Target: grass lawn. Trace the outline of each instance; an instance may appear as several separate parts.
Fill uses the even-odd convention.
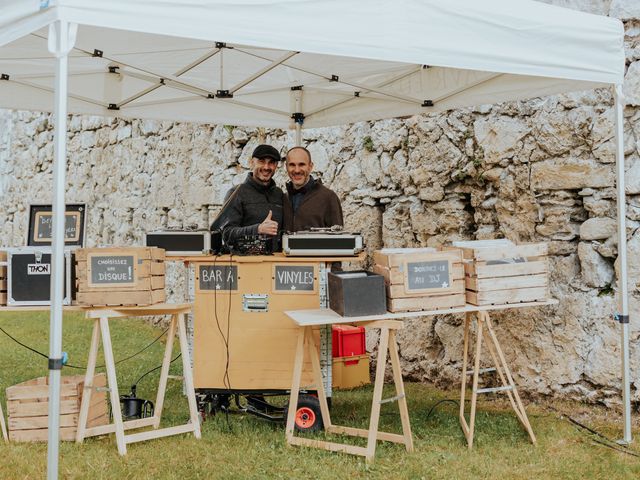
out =
[[[120,480],[146,478],[186,479],[199,478],[310,478],[314,479],[365,478],[449,479],[488,478],[637,479],[640,475],[640,458],[623,454],[593,443],[593,437],[580,432],[544,405],[527,404],[529,417],[538,439],[538,446],[531,445],[506,402],[487,398],[479,403],[474,450],[468,451],[458,422],[456,405],[449,402],[441,404],[427,417],[429,410],[439,400],[458,397],[458,391],[444,392],[423,384],[406,384],[416,452],[407,454],[401,445],[379,442],[375,463],[368,467],[362,458],[311,449],[286,446],[283,427],[247,415],[211,416],[203,424],[203,439],[197,440],[190,434],[129,445],[126,457],[118,456],[113,436],[91,438],[81,445],[64,441],[60,448],[60,478],[116,478]],[[46,374],[46,360],[18,345],[0,331],[0,400],[6,413],[5,387]],[[43,478],[46,471],[47,444],[12,443],[4,445],[0,471],[0,479]],[[1,313],[0,326],[21,341],[43,352],[48,353],[48,313]],[[111,324],[115,360],[134,354],[162,332],[138,320],[113,320]],[[337,424],[367,427],[371,388],[334,393],[332,413]],[[69,352],[69,364],[85,365],[92,325],[79,314],[65,315],[63,350]],[[579,416],[583,422],[614,439],[619,434],[619,415],[609,415],[605,410],[567,403],[554,403],[553,408]],[[118,366],[120,393],[127,393],[132,382],[161,361],[164,343],[158,342],[142,354]],[[170,380],[164,411],[164,425],[184,423],[189,416],[180,381]],[[383,404],[380,429],[401,432],[396,404]],[[138,388],[138,396],[154,400],[158,371],[143,379]],[[84,372],[65,367],[63,374],[70,375]],[[172,367],[172,373],[179,374],[181,369],[179,360]]]

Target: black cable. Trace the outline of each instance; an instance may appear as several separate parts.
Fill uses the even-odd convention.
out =
[[[156,367],[150,370],[145,373],[140,377],[132,384],[132,389],[134,389],[143,378],[162,367],[162,363]],[[176,357],[171,360],[170,363],[171,364],[181,357],[181,353],[179,353]]]
[[[591,438],[592,441],[596,443],[607,447],[616,451],[640,458],[640,454],[626,446],[618,444],[616,441],[582,423],[568,415],[558,410],[551,406],[547,406],[548,409],[561,416],[561,419],[565,419],[575,427],[580,432],[585,431],[594,436],[599,438]]]
[[[460,406],[459,402],[457,400],[451,399],[442,399],[434,404],[430,409],[426,415],[425,417],[425,421],[427,420],[436,408],[437,407],[441,404],[449,402],[454,404],[458,407]]]
[[[166,328],[159,336],[150,343],[137,352],[130,356],[119,360],[113,363],[116,365],[124,362],[133,358],[137,356],[149,348],[160,340],[168,331],[169,327]],[[0,326],[0,331],[3,333],[15,342],[25,348],[47,359],[49,358],[47,355],[19,341],[2,328]],[[78,366],[70,364],[67,364],[63,366],[74,369],[86,370],[86,366]],[[106,365],[98,365],[94,368],[104,368]]]
[[[220,324],[217,309],[217,289],[214,285],[214,315],[217,327],[224,344],[226,353],[226,357],[225,372],[223,376],[223,384],[230,393],[230,383],[228,374],[229,360],[229,345],[228,341],[229,329],[229,316],[227,319],[227,336],[225,336]],[[229,413],[228,408],[225,411],[225,416],[228,430],[232,433],[232,429],[229,418]],[[214,272],[216,271],[216,265],[219,255],[216,255],[213,262]],[[229,280],[228,284],[229,292],[231,292],[231,283]],[[231,298],[229,298],[229,309],[230,305]]]

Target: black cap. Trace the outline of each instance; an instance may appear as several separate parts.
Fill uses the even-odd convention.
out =
[[[274,160],[278,162],[281,161],[281,157],[279,151],[272,146],[266,144],[262,144],[255,148],[252,155],[252,158],[259,158],[257,159],[269,158]]]

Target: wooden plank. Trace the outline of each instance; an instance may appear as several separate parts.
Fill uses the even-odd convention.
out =
[[[7,291],[7,280],[3,278],[0,278],[0,291]]]
[[[9,432],[9,440],[16,442],[44,442],[48,441],[48,431],[47,427],[42,429],[24,430],[15,430]],[[75,439],[76,429],[75,427],[67,427],[59,429],[59,438],[63,441],[72,441]]]
[[[89,286],[87,283],[85,278],[78,277],[76,284],[78,293],[105,292],[103,291],[116,292],[144,291],[161,289],[165,288],[165,275],[153,275],[155,276],[138,277],[135,285],[129,286],[124,286],[115,284],[111,285],[95,286]]]
[[[403,271],[395,267],[385,267],[377,264],[373,266],[373,272],[383,276],[387,285],[394,284],[400,284],[404,285],[404,280],[405,276]],[[453,280],[463,279],[465,276],[465,272],[463,264],[458,263],[452,264],[451,273]]]
[[[467,291],[466,296],[467,302],[476,305],[504,304],[524,302],[529,302],[543,300],[550,297],[549,292],[547,287],[540,287],[536,288],[529,288],[502,290],[487,292],[479,292]]]
[[[48,415],[45,416],[9,418],[8,426],[10,431],[18,430],[45,429],[48,427]],[[59,419],[60,423],[60,427],[77,427],[78,418],[78,414],[67,414],[63,415],[60,415]]]
[[[0,292],[0,305],[6,305],[7,303],[7,293],[5,292]]]
[[[452,287],[444,292],[439,289],[435,289],[431,292],[421,292],[415,293],[406,291],[404,285],[389,285],[386,287],[387,297],[391,299],[402,298],[413,298],[437,296],[452,295],[464,293],[465,289],[465,279],[454,280]]]
[[[510,277],[486,278],[466,277],[466,289],[478,292],[484,292],[500,290],[525,288],[538,287],[548,287],[548,275],[544,273],[536,275],[526,275]]]
[[[144,260],[137,265],[137,278],[145,278],[154,275],[164,275],[166,270],[164,261],[156,261]],[[87,266],[86,261],[76,261],[76,275],[86,281],[87,275]]]
[[[37,401],[26,403],[20,403],[20,401],[8,401],[7,406],[8,414],[10,418],[30,417],[35,416],[48,415],[49,401]],[[73,398],[69,400],[64,400],[60,402],[60,415],[79,413],[79,402]]]
[[[133,306],[140,305],[151,305],[166,301],[166,294],[164,289],[157,290],[134,292],[95,292],[77,293],[77,301],[79,305],[90,306],[97,306],[110,305],[114,306],[123,305]]]
[[[374,251],[374,263],[381,266],[389,268],[395,267],[400,268],[407,262],[433,261],[436,260],[449,260],[453,263],[462,263],[462,251],[455,249],[457,250],[417,253],[398,253],[386,254],[379,251]]]
[[[438,310],[459,307],[465,305],[465,294],[455,294],[453,295],[435,296],[427,297],[407,298],[387,299],[387,307],[390,312],[422,311],[427,310]]]
[[[483,261],[481,264],[475,263],[467,263],[464,267],[466,276],[476,276],[482,278],[504,277],[545,273],[549,271],[548,259],[544,258],[539,260],[519,263],[491,265],[487,265]]]
[[[337,452],[342,452],[352,454],[354,455],[367,456],[367,449],[363,447],[324,441],[294,436],[288,439],[288,443],[291,445],[311,447]]]
[[[406,262],[426,262],[434,260],[449,260],[453,263],[462,263],[462,252],[456,248],[455,250],[439,251],[440,252],[404,253],[393,253],[387,254],[377,249],[373,254],[373,262],[378,265],[389,268],[402,268]]]
[[[548,243],[526,243],[518,245],[506,247],[476,248],[478,249],[466,248],[461,249],[465,259],[473,259],[476,261],[487,261],[507,259],[519,257],[527,258],[531,257],[546,256],[548,253]]]
[[[106,256],[111,255],[115,256],[136,254],[139,260],[165,260],[165,250],[157,247],[107,247],[105,248],[101,247],[99,248],[82,248],[75,250],[76,260],[80,262],[86,262],[89,254],[97,254]]]
[[[42,385],[24,386],[16,385],[6,388],[7,400],[14,400],[27,399],[36,401],[39,399],[48,400],[49,396],[49,385]],[[77,397],[77,386],[74,384],[61,384],[61,398]]]
[[[175,435],[194,432],[195,428],[194,424],[189,423],[187,424],[155,430],[151,430],[133,434],[125,435],[124,438],[126,444],[138,442],[152,439]]]

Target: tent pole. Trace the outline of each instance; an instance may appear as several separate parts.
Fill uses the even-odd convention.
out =
[[[614,85],[615,113],[616,169],[617,208],[618,226],[618,253],[619,265],[617,318],[621,325],[621,353],[622,375],[622,393],[624,428],[623,438],[618,443],[625,444],[632,443],[631,424],[631,408],[629,352],[629,322],[627,262],[626,214],[625,179],[624,137],[623,128],[623,98],[621,85]]]
[[[49,51],[55,55],[56,59],[54,113],[55,126],[54,131],[53,205],[53,228],[52,232],[50,334],[49,357],[49,395],[47,479],[52,480],[58,479],[59,441],[60,389],[62,361],[62,332],[64,284],[64,247],[66,164],[67,96],[68,55],[70,39],[70,26],[67,21],[59,20],[49,26]]]

